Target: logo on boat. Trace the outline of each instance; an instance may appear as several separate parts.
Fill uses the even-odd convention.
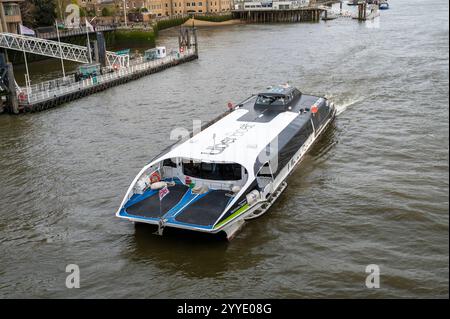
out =
[[[213,155],[217,155],[223,153],[224,150],[228,148],[230,144],[234,143],[238,138],[244,135],[252,128],[256,125],[253,124],[241,124],[238,129],[232,132],[226,134],[227,136],[223,139],[219,141],[216,143],[214,134],[214,142],[212,146],[210,146],[206,147],[207,152],[202,152],[202,154]]]

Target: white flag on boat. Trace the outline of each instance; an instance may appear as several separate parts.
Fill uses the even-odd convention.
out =
[[[86,27],[86,29],[92,32],[94,31],[94,27],[93,26],[87,19],[85,19]]]
[[[159,191],[159,197],[160,201],[167,195],[169,194],[169,190],[167,186],[166,186],[160,190]]]
[[[20,33],[21,35],[34,36],[36,35],[35,31],[21,24],[20,25]]]

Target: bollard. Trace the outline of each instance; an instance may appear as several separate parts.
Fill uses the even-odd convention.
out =
[[[12,113],[17,114],[19,113],[19,106],[15,84],[15,80],[14,76],[13,67],[12,63],[8,62],[7,65],[8,88],[9,90],[9,98],[8,96],[9,107]]]

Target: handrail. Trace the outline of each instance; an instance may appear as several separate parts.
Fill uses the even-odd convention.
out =
[[[59,33],[60,38],[81,35],[85,35],[87,30],[87,28],[85,27],[81,27],[76,29],[62,30]],[[51,31],[53,32],[37,32],[37,37],[43,39],[51,40],[52,39],[56,39],[58,35],[59,34],[55,31]],[[115,31],[118,28],[114,26],[100,26],[95,26],[95,30],[91,31],[88,33]]]
[[[22,35],[10,33],[0,33],[0,46],[7,49],[16,50],[29,53],[67,60],[82,63],[90,63],[87,47],[61,42]],[[114,52],[106,51],[106,56],[108,65],[112,66],[116,64],[121,67],[129,67],[129,55],[119,55]]]
[[[178,60],[180,60],[195,53],[195,49],[188,49],[186,52],[178,54],[171,54],[164,58],[143,63],[133,65],[127,68],[122,68],[116,71],[97,76],[95,78],[95,84],[94,82],[94,78],[89,78],[79,82],[75,82],[73,75],[69,76],[65,85],[57,86],[51,89],[50,84],[61,82],[64,80],[63,79],[59,79],[36,84],[29,87],[26,101],[19,101],[19,104],[32,104],[42,102],[57,97],[106,83],[131,75],[162,65]]]

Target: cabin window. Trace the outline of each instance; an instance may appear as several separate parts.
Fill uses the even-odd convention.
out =
[[[203,163],[195,162],[183,162],[183,174],[191,177],[196,178],[211,180],[242,180],[242,174],[241,165],[237,164],[223,164],[209,163],[201,162]]]
[[[163,162],[163,166],[167,167],[171,167],[175,168],[177,167],[176,163],[176,159],[174,158],[172,159],[165,159]]]
[[[285,105],[285,96],[277,96],[263,95],[259,95],[257,99],[256,104],[261,105],[266,105],[268,106],[273,105]]]

